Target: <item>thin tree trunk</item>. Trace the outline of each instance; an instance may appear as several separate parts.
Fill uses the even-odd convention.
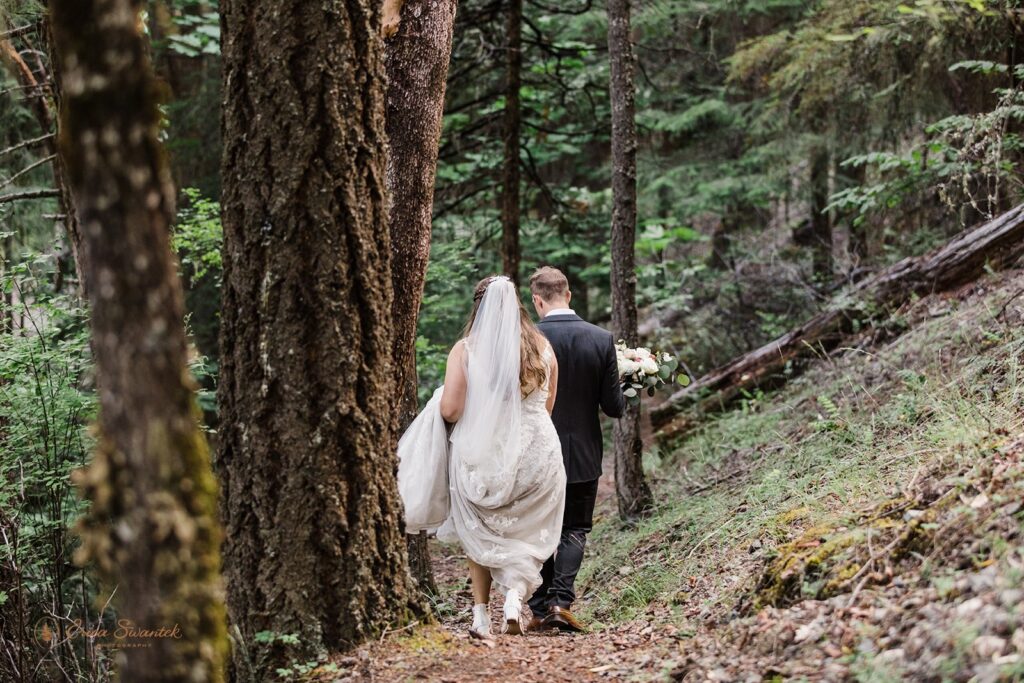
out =
[[[84,226],[82,245],[92,316],[92,336],[100,403],[98,447],[88,468],[75,474],[92,505],[80,525],[82,545],[75,559],[94,563],[108,586],[117,588],[113,598],[119,616],[144,629],[178,629],[178,637],[143,638],[144,647],[126,648],[119,655],[121,681],[223,681],[227,644],[218,547],[222,536],[216,520],[216,485],[188,371],[182,294],[170,245],[174,191],[158,137],[157,90],[140,30],[139,0],[54,0],[51,4],[55,48],[61,70],[76,87],[65,93],[60,151]]]
[[[394,331],[392,354],[395,370],[394,387],[398,434],[402,433],[414,419],[417,409],[416,337],[418,316],[424,288],[430,249],[433,196],[447,76],[451,52],[456,0],[407,0],[402,7],[397,32],[386,42],[386,64],[388,76],[386,124],[390,148],[387,166],[387,183],[389,195],[389,226],[391,239],[393,299],[392,316]],[[421,590],[434,594],[438,591],[433,577],[425,533],[407,536],[411,571]]]
[[[299,0],[227,0],[221,4],[224,71],[222,220],[224,229],[220,399],[222,426],[217,466],[223,485],[222,512],[228,531],[224,548],[229,614],[246,647],[235,649],[234,664],[242,673],[258,659],[257,679],[293,658],[351,647],[404,620],[419,606],[409,573],[396,479],[391,259],[386,203],[385,67],[380,3],[374,0],[316,3]],[[297,633],[299,642],[268,647],[253,642],[257,632]]]
[[[508,0],[506,31],[507,35],[505,104],[504,117],[504,165],[501,201],[503,271],[518,285],[520,264],[520,178],[521,174],[520,157],[521,117],[520,89],[521,85],[522,55],[521,33],[523,8],[522,0]]]
[[[866,267],[869,260],[869,221],[867,217],[861,217],[860,223],[855,223],[855,217],[851,215],[848,219],[849,226],[849,251],[854,271]],[[860,165],[853,169],[851,184],[862,187],[867,181],[867,165]]]
[[[833,263],[831,221],[825,208],[828,204],[828,189],[830,165],[827,147],[820,145],[815,148],[812,154],[810,169],[810,186],[811,190],[810,213],[812,260],[812,267],[816,280],[826,287],[831,284],[833,273]]]
[[[634,67],[630,33],[630,0],[609,0],[607,8],[609,29],[608,40],[611,71],[610,98],[612,105],[612,187],[613,202],[611,236],[612,261],[611,276],[613,327],[617,336],[631,346],[638,345],[635,254],[636,210],[636,146]],[[644,476],[642,465],[642,441],[640,435],[640,405],[628,405],[625,414],[614,425],[615,474],[619,514],[626,520],[645,512],[652,505],[652,494]]]
[[[738,220],[738,210],[731,206],[726,208],[725,212],[713,230],[711,241],[711,252],[708,262],[709,267],[715,270],[723,271],[733,269],[730,254],[733,234]]]
[[[45,94],[48,85],[53,85],[53,98],[59,110],[61,99],[56,75],[58,71],[52,48],[52,41],[47,35],[46,45],[50,60],[51,82],[40,83],[13,45],[10,40],[0,40],[0,56],[8,65],[24,92],[41,131],[44,135],[54,133],[54,117]],[[62,156],[56,153],[58,134],[46,138],[43,142],[47,155],[54,157],[51,164],[61,215],[61,219],[78,276],[78,294],[83,296],[87,295],[86,265],[83,261],[82,248],[82,238],[74,203],[66,178],[67,174]]]

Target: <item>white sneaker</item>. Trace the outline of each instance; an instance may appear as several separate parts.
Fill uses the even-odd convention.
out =
[[[504,632],[511,635],[520,635],[524,633],[520,622],[521,618],[522,604],[518,591],[514,589],[510,589],[507,593],[503,609],[505,624]]]
[[[491,638],[489,609],[487,604],[477,604],[473,606],[473,622],[470,630],[470,634],[475,637],[483,639]]]

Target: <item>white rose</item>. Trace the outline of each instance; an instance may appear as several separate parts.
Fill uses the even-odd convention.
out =
[[[654,375],[658,373],[660,368],[656,360],[649,356],[640,361],[639,366],[642,371],[647,375]]]
[[[626,359],[633,360],[637,359],[637,353],[635,349],[627,348],[623,350],[623,355]]]
[[[642,360],[653,357],[652,356],[650,349],[645,348],[641,347],[636,349],[637,359]]]

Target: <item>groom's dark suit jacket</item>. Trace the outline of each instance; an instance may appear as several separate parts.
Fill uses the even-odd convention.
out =
[[[602,470],[603,442],[598,410],[611,417],[621,417],[625,409],[625,401],[618,376],[616,355],[612,333],[584,321],[575,314],[548,315],[539,322],[538,327],[552,345],[558,364],[557,394],[552,417],[560,439],[568,483],[592,481],[600,477]]]

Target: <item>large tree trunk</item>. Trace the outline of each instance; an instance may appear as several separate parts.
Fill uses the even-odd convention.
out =
[[[853,331],[880,319],[912,297],[953,288],[975,279],[987,271],[1011,265],[1024,254],[1024,204],[980,227],[965,231],[944,246],[922,256],[906,258],[837,296],[829,308],[783,336],[712,371],[671,397],[667,402],[652,413],[652,424],[666,435],[680,434],[693,424],[688,416],[677,417],[684,407],[696,403],[702,412],[712,412],[724,409],[747,389],[777,387],[799,374],[805,361],[835,348]]]
[[[613,202],[611,236],[612,261],[611,276],[613,327],[617,336],[631,346],[638,346],[638,334],[636,298],[635,239],[637,214],[635,97],[633,56],[630,33],[630,0],[609,0],[607,7],[608,19],[608,41],[611,72],[610,95],[612,106],[612,188]],[[615,475],[619,514],[624,519],[633,518],[647,510],[652,504],[652,495],[644,477],[642,465],[642,442],[640,434],[640,405],[627,405],[625,414],[614,425]]]
[[[229,614],[246,646],[235,650],[234,663],[241,671],[249,670],[244,651],[270,668],[325,649],[344,650],[407,618],[413,595],[397,489],[393,398],[391,249],[386,209],[385,67],[380,3],[373,0],[319,3],[296,0],[228,0],[222,3],[224,77],[222,214],[224,233],[220,400],[222,427],[217,467],[223,484],[222,513],[228,530],[224,550]],[[300,644],[259,652],[253,636],[262,631],[298,634]]]
[[[505,106],[504,115],[504,163],[501,202],[503,270],[518,287],[520,263],[520,179],[521,175],[520,156],[521,116],[520,90],[521,86],[522,54],[521,30],[523,9],[522,0],[508,0],[506,27],[507,38]]]
[[[151,72],[139,23],[140,0],[53,0],[51,6],[56,53],[68,81],[77,85],[63,94],[61,152],[85,230],[82,242],[92,317],[92,335],[100,402],[99,439],[92,463],[76,476],[92,505],[81,526],[83,542],[76,560],[93,562],[108,585],[117,588],[113,599],[120,617],[146,629],[180,628],[180,637],[148,638],[144,647],[122,649],[119,654],[121,681],[223,681],[227,644],[218,547],[221,537],[216,518],[216,482],[211,471],[208,447],[197,420],[193,383],[188,372],[182,293],[169,243],[174,191],[158,139],[157,87]]]
[[[402,433],[414,419],[417,409],[416,332],[429,257],[434,185],[456,6],[456,0],[407,0],[402,7],[397,33],[386,42],[386,63],[388,78],[386,125],[390,146],[387,173],[394,298],[392,308],[394,331],[392,351],[395,373],[393,384],[398,433]],[[410,566],[421,590],[436,593],[425,534],[408,535]]]
[[[57,138],[59,133],[46,94],[52,87],[53,100],[59,109],[61,101],[58,77],[59,69],[53,56],[52,41],[46,35],[46,45],[51,64],[51,75],[49,84],[45,80],[41,83],[10,40],[0,40],[0,57],[6,63],[21,87],[43,135],[48,136],[43,141],[43,147],[52,160],[51,165],[61,216],[60,220],[68,240],[68,245],[78,277],[78,294],[84,296],[87,292],[87,270],[82,253],[82,237],[71,192],[66,179],[67,173],[62,155],[57,154]]]

